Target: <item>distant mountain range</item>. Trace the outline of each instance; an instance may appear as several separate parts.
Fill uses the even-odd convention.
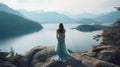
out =
[[[120,11],[115,11],[104,14],[97,15],[88,13],[85,13],[76,15],[76,19],[75,16],[73,16],[74,18],[71,17],[66,14],[64,14],[56,12],[43,12],[45,11],[39,12],[38,11],[30,12],[25,10],[21,10],[17,11],[1,3],[0,4],[0,10],[5,11],[9,13],[10,13],[20,16],[27,18],[40,23],[61,23],[59,22],[66,23],[73,23],[88,24],[94,24],[109,23],[113,23],[119,19],[120,19]]]
[[[82,17],[75,19],[74,19],[64,14],[59,13],[55,12],[38,12],[40,13],[34,12],[29,12],[25,10],[20,10],[21,13],[26,17],[35,21],[42,23],[61,23],[59,22],[66,23],[74,23],[87,24],[96,23],[100,23],[92,19],[85,18],[85,15],[84,18],[80,18]],[[88,15],[87,14],[87,16],[88,16]],[[89,15],[89,17],[90,17],[90,16]]]
[[[93,19],[95,20],[102,23],[113,23],[117,21],[119,18],[120,20],[120,11],[112,11],[114,12],[107,13],[103,15],[99,16]]]
[[[72,18],[77,19],[82,19],[86,18],[91,19],[96,17],[100,14],[96,14],[86,13],[75,14],[65,13],[64,14]]]
[[[68,15],[63,14],[55,12],[43,12],[39,13],[35,12],[29,12],[24,10],[20,10],[21,13],[26,17],[35,21],[42,23],[57,23],[61,22],[66,23],[76,23],[85,24],[89,24],[94,23],[94,24],[109,23],[113,23],[119,19],[120,19],[120,11],[114,11],[109,13],[97,15],[89,14],[90,13],[82,14],[77,15],[77,18],[76,19],[68,16]]]
[[[22,14],[18,11],[11,8],[4,4],[0,3],[0,11],[3,11],[13,14],[20,16],[25,16]]]
[[[81,18],[83,19],[76,19],[77,24],[78,23],[87,24],[98,24],[102,23],[95,20],[86,18]]]
[[[55,12],[43,12],[39,13],[33,12],[29,12],[24,10],[20,10],[21,13],[26,17],[35,21],[42,23],[61,23],[59,22],[66,23],[72,23],[76,21],[71,18],[63,14]]]
[[[38,23],[28,19],[24,18],[22,14],[19,12],[15,10],[13,10],[13,9],[6,6],[2,4],[2,7],[0,3],[0,38],[6,38],[10,37],[17,36],[30,33],[38,31],[42,29],[42,26]]]

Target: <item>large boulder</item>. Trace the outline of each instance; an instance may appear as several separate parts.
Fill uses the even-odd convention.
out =
[[[98,60],[94,62],[94,67],[120,67],[120,66],[107,62],[99,60]]]
[[[4,61],[1,63],[0,61],[0,67],[19,67],[15,65],[8,61]]]
[[[100,51],[100,52],[98,56],[100,59],[105,61],[110,62],[115,64],[120,65],[120,61],[119,63],[120,59],[120,50],[118,49],[107,49],[109,50],[104,50]]]
[[[120,54],[119,56],[118,52],[119,54],[119,51],[110,49],[108,50],[104,50],[100,51],[99,56],[98,54],[99,59],[93,55],[95,53],[91,51],[83,52],[71,52],[71,54],[73,58],[73,59],[70,60],[66,62],[62,62],[54,60],[51,59],[56,55],[55,51],[55,47],[51,46],[44,47],[40,46],[36,46],[38,47],[35,47],[32,49],[23,57],[22,62],[22,67],[120,67],[116,65],[120,64],[119,61]],[[110,62],[107,62],[108,61]]]
[[[55,47],[51,46],[44,47],[40,46],[38,46],[32,49],[23,57],[22,61],[23,63],[22,62],[22,67],[85,67],[78,58],[77,60],[76,57],[77,57],[73,52],[69,51],[72,53],[73,59],[70,60],[66,62],[61,62],[54,60],[51,59],[56,55],[55,51]],[[79,54],[78,52],[77,54]]]
[[[54,47],[44,47],[38,46],[36,47],[35,47],[28,52],[24,57],[23,60],[23,64],[22,62],[23,66],[24,67],[37,67],[42,66],[46,61],[46,63],[49,61],[47,61],[49,58],[50,57],[54,55],[55,55]]]

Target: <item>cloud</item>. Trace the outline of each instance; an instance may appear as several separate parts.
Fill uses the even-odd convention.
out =
[[[112,7],[119,6],[120,6],[120,0],[0,0],[0,2],[4,3],[16,9],[21,9],[34,10],[38,10],[53,11],[62,12],[77,13],[85,12],[92,13],[100,13],[114,10],[114,8]]]

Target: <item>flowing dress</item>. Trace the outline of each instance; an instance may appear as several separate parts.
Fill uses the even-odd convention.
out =
[[[68,51],[67,51],[65,43],[65,36],[63,35],[58,34],[60,35],[57,37],[58,42],[57,46],[55,50],[57,55],[54,57],[54,60],[61,61],[61,62],[65,62],[71,59],[72,59],[72,57]]]

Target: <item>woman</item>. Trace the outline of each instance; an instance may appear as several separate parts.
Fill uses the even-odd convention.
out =
[[[62,23],[61,24],[60,22],[59,27],[56,32],[56,35],[58,42],[56,49],[56,53],[57,55],[53,58],[58,61],[65,62],[71,59],[72,59],[72,55],[71,57],[66,48],[65,41],[65,31],[64,27]]]

